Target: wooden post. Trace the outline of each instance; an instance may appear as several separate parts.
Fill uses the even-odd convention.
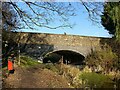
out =
[[[63,63],[63,56],[62,56],[59,61],[59,64],[62,65]]]
[[[20,46],[18,42],[18,47],[19,51],[18,49],[19,57],[18,65],[20,65]]]

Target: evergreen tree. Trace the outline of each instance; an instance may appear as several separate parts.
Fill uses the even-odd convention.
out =
[[[109,33],[113,35],[113,37],[115,37],[117,41],[119,41],[120,43],[120,3],[116,2],[109,2],[105,3],[104,7],[104,11],[102,16],[101,17],[101,22],[102,24],[105,28],[106,29],[110,32]]]

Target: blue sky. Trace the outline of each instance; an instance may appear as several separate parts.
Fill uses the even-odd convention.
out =
[[[22,29],[22,31],[27,32],[32,32],[43,33],[47,33],[60,34],[64,34],[65,31],[67,33],[65,34],[76,35],[88,36],[103,37],[110,37],[110,36],[107,31],[108,30],[105,30],[103,26],[101,24],[97,25],[94,24],[89,20],[88,13],[87,13],[85,8],[80,4],[79,5],[79,6],[75,3],[73,4],[76,9],[76,11],[75,11],[77,15],[71,18],[70,19],[70,23],[75,23],[74,27],[72,29],[70,28],[66,28],[50,29],[46,28],[36,27],[37,30],[32,30],[28,29],[30,30],[26,29]],[[55,26],[59,25],[57,23],[57,20],[55,24],[54,22],[54,26]]]

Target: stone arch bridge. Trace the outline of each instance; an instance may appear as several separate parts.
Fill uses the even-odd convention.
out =
[[[91,50],[101,50],[102,46],[101,44],[101,40],[103,39],[110,40],[107,38],[91,37],[87,36],[71,35],[57,34],[53,34],[37,33],[22,33],[24,32],[20,33],[21,34],[20,43],[21,52],[37,58],[40,58],[51,52],[56,52],[60,54],[65,54],[66,52],[68,56],[69,55],[72,59],[72,57],[76,57],[80,58],[76,55],[78,55],[78,54],[84,57],[86,57],[90,52],[91,54]],[[19,34],[17,33],[12,33],[15,34]],[[76,56],[74,56],[75,54]]]

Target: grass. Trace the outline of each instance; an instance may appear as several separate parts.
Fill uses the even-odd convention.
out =
[[[32,57],[22,55],[21,57],[20,55],[20,65],[24,67],[29,67],[34,66],[40,64],[36,59],[30,58]],[[18,62],[18,57],[17,60]]]
[[[79,78],[83,81],[83,86],[86,87],[84,86],[89,86],[91,88],[113,88],[113,84],[114,86],[113,82],[109,77],[109,76],[103,74],[99,74],[92,72],[83,72],[80,76]]]
[[[54,72],[59,74],[60,76],[61,69],[59,64],[48,63],[44,64],[45,63],[39,65],[39,67],[43,69],[48,69]]]

